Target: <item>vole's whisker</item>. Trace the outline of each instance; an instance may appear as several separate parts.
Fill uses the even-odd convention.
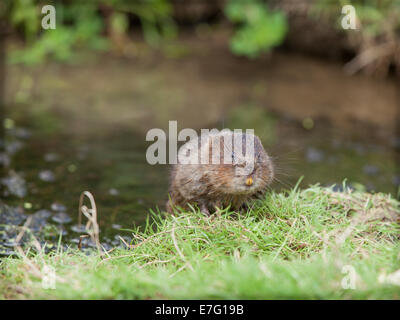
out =
[[[282,185],[287,188],[291,188],[292,186],[289,184],[280,180],[280,179],[275,176],[274,179],[276,181]]]
[[[287,177],[291,176],[286,172],[282,171],[278,170],[279,171],[275,170],[275,175],[283,176]]]

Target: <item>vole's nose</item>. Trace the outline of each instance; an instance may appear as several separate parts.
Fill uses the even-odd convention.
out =
[[[248,177],[246,180],[246,182],[245,182],[247,186],[251,186],[253,184],[253,180],[252,177]]]

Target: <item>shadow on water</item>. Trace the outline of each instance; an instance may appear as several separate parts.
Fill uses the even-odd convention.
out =
[[[48,225],[54,225],[46,231],[55,241],[61,230],[67,243],[76,243],[82,230],[77,228],[79,194],[86,189],[95,195],[99,216],[99,221],[103,242],[109,246],[120,244],[119,234],[130,240],[129,231],[120,231],[144,223],[150,209],[163,208],[167,197],[168,167],[164,165],[151,166],[146,162],[145,153],[151,142],[145,142],[145,133],[153,127],[168,127],[168,120],[178,120],[178,130],[188,127],[198,130],[202,128],[233,128],[242,129],[253,128],[274,160],[278,177],[272,188],[277,190],[291,188],[303,176],[302,186],[318,183],[325,185],[337,184],[338,191],[344,179],[355,189],[396,194],[400,183],[400,176],[396,162],[399,156],[399,138],[394,136],[384,140],[376,138],[366,126],[364,131],[350,133],[329,125],[328,121],[307,117],[302,121],[284,112],[272,111],[246,91],[240,92],[238,85],[246,86],[246,81],[234,83],[239,95],[229,95],[233,81],[231,77],[224,79],[221,74],[217,79],[222,91],[226,89],[226,95],[219,96],[214,83],[206,84],[192,77],[191,86],[202,91],[188,90],[187,84],[172,77],[166,81],[159,73],[168,74],[168,66],[163,65],[158,69],[151,64],[137,66],[134,77],[126,72],[125,62],[114,62],[100,70],[89,66],[87,70],[79,68],[79,78],[75,78],[76,74],[57,67],[49,74],[40,75],[41,81],[22,77],[22,89],[15,90],[16,101],[8,105],[10,113],[6,128],[6,152],[12,160],[8,166],[10,173],[1,180],[6,187],[1,197],[14,213],[20,225],[28,215],[34,215],[39,229],[46,229]],[[11,247],[9,230],[0,230],[0,239]],[[96,78],[96,72],[103,72],[116,81],[102,83],[104,76]],[[37,91],[25,97],[24,92],[35,85]],[[53,87],[44,94],[41,90],[40,85]],[[132,77],[131,89],[122,87]],[[0,225],[8,221],[3,214],[0,218]],[[186,105],[184,114],[177,105]],[[88,88],[81,86],[80,81],[88,83]],[[203,110],[198,105],[206,105]]]

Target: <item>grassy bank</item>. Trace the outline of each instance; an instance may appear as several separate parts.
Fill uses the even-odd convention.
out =
[[[395,272],[400,269],[399,221],[400,217],[399,203],[385,194],[349,193],[340,193],[320,187],[311,187],[304,190],[295,190],[285,193],[269,193],[267,198],[256,203],[246,213],[238,214],[227,210],[221,211],[210,217],[206,217],[197,212],[187,212],[179,215],[164,217],[153,213],[145,230],[132,230],[134,239],[132,248],[116,249],[101,257],[97,254],[87,255],[75,249],[45,254],[32,249],[17,258],[5,258],[0,263],[0,298],[38,298],[143,299],[179,298],[188,299],[206,298],[239,299],[297,298],[350,299],[379,298],[400,299],[400,277]],[[42,289],[45,264],[55,268],[57,276],[56,289]]]

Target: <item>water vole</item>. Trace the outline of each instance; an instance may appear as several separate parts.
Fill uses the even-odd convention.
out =
[[[249,200],[266,192],[267,186],[273,181],[274,171],[271,159],[265,151],[258,136],[246,133],[240,133],[224,130],[220,132],[203,135],[184,144],[179,151],[178,164],[173,166],[170,179],[169,198],[167,205],[167,211],[172,213],[175,206],[188,208],[188,204],[197,205],[203,213],[208,214],[217,207],[221,208],[230,205],[232,209],[236,210]]]

